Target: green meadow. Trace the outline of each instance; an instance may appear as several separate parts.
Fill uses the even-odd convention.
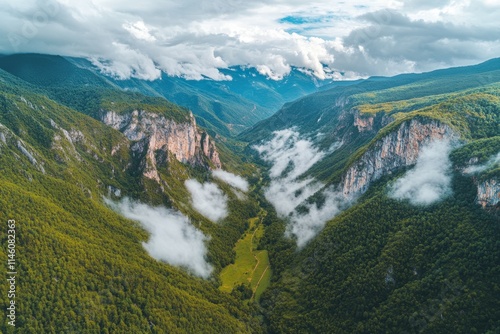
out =
[[[240,240],[236,243],[235,248],[236,257],[234,263],[229,265],[223,269],[220,275],[222,283],[220,290],[228,293],[232,292],[235,287],[243,285],[251,289],[252,295],[250,299],[258,301],[261,295],[270,284],[271,272],[269,265],[268,250],[258,250],[258,244],[264,233],[264,227],[261,223],[261,217],[249,218],[249,228]]]

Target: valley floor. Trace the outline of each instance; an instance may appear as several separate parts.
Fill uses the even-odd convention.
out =
[[[220,290],[229,293],[236,287],[242,285],[249,287],[252,291],[251,300],[258,301],[261,295],[270,284],[271,272],[267,250],[258,250],[258,244],[264,233],[264,227],[262,220],[264,216],[263,211],[256,217],[249,219],[249,227],[241,239],[237,243],[235,247],[236,257],[234,263],[224,268],[220,275],[222,283]]]

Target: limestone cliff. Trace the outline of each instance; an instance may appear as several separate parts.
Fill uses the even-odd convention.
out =
[[[390,173],[401,167],[408,166],[415,164],[418,156],[422,147],[433,140],[443,139],[447,138],[450,139],[454,136],[453,132],[449,126],[435,120],[414,118],[401,124],[396,131],[393,131],[376,142],[349,168],[342,178],[340,186],[343,193],[346,197],[350,197],[354,195],[363,193],[367,190],[370,183],[378,179],[382,176]]]
[[[480,182],[478,182],[477,187],[478,191],[477,196],[477,201],[483,208],[496,206],[500,201],[500,183],[497,179],[490,179]]]
[[[177,122],[171,119],[167,119],[163,115],[150,112],[143,110],[137,110],[127,113],[119,114],[113,111],[103,111],[99,115],[102,122],[122,132],[127,138],[133,142],[132,150],[145,158],[144,176],[159,181],[159,177],[157,169],[158,161],[157,162],[158,152],[168,153],[168,156],[173,157],[179,161],[185,163],[192,165],[200,165],[209,168],[211,163],[216,168],[220,168],[221,164],[217,150],[213,141],[207,133],[198,129],[194,117],[190,113],[188,122]]]
[[[500,201],[500,182],[497,177],[493,176],[489,177],[485,177],[481,175],[481,172],[484,172],[488,170],[488,165],[478,165],[479,160],[480,159],[476,156],[469,159],[464,167],[458,169],[462,174],[468,176],[472,176],[473,181],[477,188],[477,193],[476,202],[484,208],[496,206]]]
[[[372,115],[362,115],[357,109],[354,113],[354,126],[356,126],[359,132],[371,131],[373,130],[374,120],[374,116]]]

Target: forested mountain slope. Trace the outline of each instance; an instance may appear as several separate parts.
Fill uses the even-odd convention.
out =
[[[358,84],[313,94],[287,105],[275,115],[242,134],[240,138],[250,141],[251,152],[269,167],[269,176],[263,195],[269,202],[263,247],[269,249],[274,283],[261,299],[271,333],[305,332],[334,333],[447,333],[496,332],[500,329],[499,229],[500,173],[500,141],[500,61],[496,59],[480,65],[391,78],[372,78]]]
[[[212,222],[193,209],[183,181],[193,178],[202,181],[211,179],[209,167],[216,168],[203,150],[193,150],[193,159],[177,157],[172,146],[152,147],[153,130],[142,128],[145,139],[136,139],[96,120],[59,104],[37,92],[37,88],[0,70],[0,166],[1,220],[16,220],[18,288],[16,328],[23,332],[157,332],[259,332],[250,315],[249,308],[232,297],[218,290],[217,272],[231,261],[233,245],[245,229],[244,220],[255,212],[253,199],[238,200],[225,183],[215,181],[228,197],[228,215],[218,223]],[[196,276],[196,267],[176,267],[153,258],[142,245],[159,231],[149,230],[111,210],[104,200],[116,201],[124,197],[130,197],[145,203],[170,207],[174,217],[190,216],[191,223],[181,220],[187,233],[197,227],[196,236],[205,235],[206,261],[213,271],[205,280]],[[169,104],[150,104],[131,95],[126,107],[120,105],[121,100],[109,101],[111,110],[120,115],[126,115],[141,109],[143,118],[162,118],[173,127],[187,127],[190,134],[208,139],[194,124],[188,112]],[[152,162],[147,150],[148,144],[155,158],[156,178],[148,177]],[[7,333],[14,329],[3,321],[1,331]],[[7,237],[4,229],[1,235],[4,245]],[[8,300],[3,297],[2,306],[5,310]],[[0,285],[7,290],[6,280]],[[0,253],[6,258],[5,248]]]

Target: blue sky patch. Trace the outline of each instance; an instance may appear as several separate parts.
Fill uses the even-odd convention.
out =
[[[301,14],[292,15],[286,16],[278,20],[278,22],[289,26],[284,30],[289,33],[294,33],[301,34],[307,36],[313,36],[312,32],[334,20],[340,20],[342,16],[335,15],[330,13],[327,15],[309,16]]]
[[[288,16],[281,18],[278,23],[287,23],[297,25],[308,24],[321,22],[321,18],[317,18],[297,16]]]

